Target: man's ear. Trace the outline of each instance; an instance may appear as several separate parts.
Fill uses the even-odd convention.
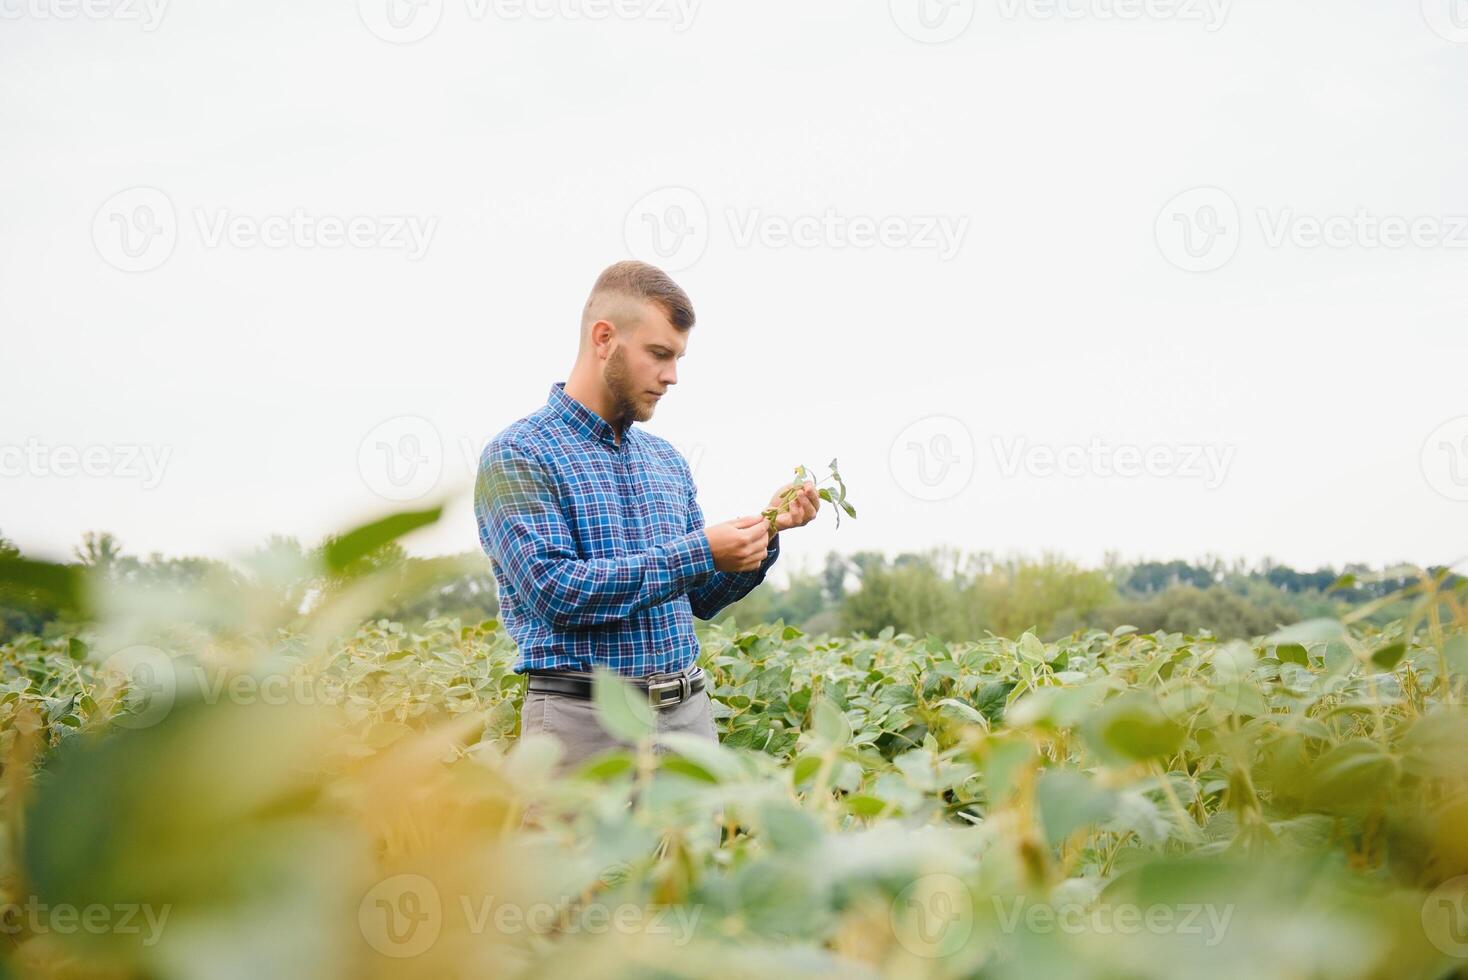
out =
[[[617,334],[616,326],[609,320],[601,319],[591,325],[590,338],[594,349],[597,353],[599,359],[605,359],[610,355],[612,342]]]

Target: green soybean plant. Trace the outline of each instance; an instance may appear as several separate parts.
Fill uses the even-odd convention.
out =
[[[776,533],[778,514],[789,510],[791,504],[807,481],[815,482],[821,499],[833,504],[838,529],[843,509],[853,520],[857,515],[854,507],[847,499],[847,489],[838,469],[838,461],[832,458],[827,476],[817,481],[814,472],[801,465],[794,466],[794,480],[791,486],[781,494],[781,504],[777,507],[765,509],[762,514],[768,522],[771,536]],[[825,485],[829,480],[830,486]]]

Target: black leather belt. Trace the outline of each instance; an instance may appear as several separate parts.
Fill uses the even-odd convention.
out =
[[[652,706],[659,708],[677,705],[705,689],[705,675],[701,668],[695,665],[687,672],[669,672],[625,679],[646,693]],[[584,699],[593,698],[593,675],[588,672],[561,670],[529,670],[528,675],[527,692],[567,695]]]

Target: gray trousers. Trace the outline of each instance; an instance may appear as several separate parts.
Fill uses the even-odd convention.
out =
[[[614,747],[633,748],[632,744],[619,739],[602,726],[593,701],[562,694],[530,692],[525,696],[521,717],[521,734],[542,733],[552,735],[561,742],[564,751],[556,770],[556,776],[565,775],[595,754]],[[658,733],[679,732],[701,737],[717,743],[718,737],[709,694],[706,688],[677,705],[653,709]]]

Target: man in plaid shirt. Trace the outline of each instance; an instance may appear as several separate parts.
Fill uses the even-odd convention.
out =
[[[599,723],[591,696],[591,668],[602,664],[632,681],[653,703],[659,732],[680,731],[718,739],[693,627],[693,616],[708,620],[759,584],[780,554],[778,531],[809,524],[821,504],[813,484],[807,482],[770,534],[766,520],[756,513],[706,527],[688,464],[667,441],[633,426],[651,418],[658,401],[677,380],[677,360],[684,355],[694,318],[690,299],[663,271],[644,263],[626,260],[602,272],[583,310],[579,353],[568,380],[551,385],[546,405],[498,433],[482,451],[474,505],[482,549],[489,555],[497,583],[503,624],[520,648],[514,670],[530,675],[522,715],[522,731],[556,735],[564,750],[557,771],[565,772],[597,752],[621,743]],[[788,484],[776,491],[769,506],[778,507]]]

